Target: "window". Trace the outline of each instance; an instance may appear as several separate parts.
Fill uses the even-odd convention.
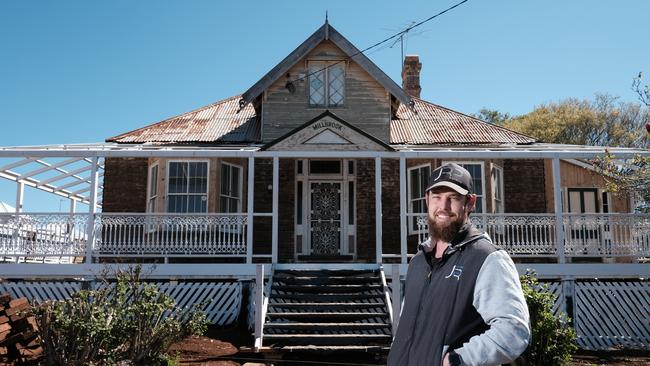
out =
[[[149,190],[148,195],[147,208],[147,212],[152,213],[156,212],[156,207],[158,175],[158,165],[156,164],[150,167],[149,178],[149,183],[148,188]]]
[[[341,175],[341,160],[309,160],[309,174],[330,174]]]
[[[469,172],[472,177],[473,192],[477,197],[476,204],[475,213],[484,213],[485,201],[484,191],[483,176],[483,162],[454,162],[457,164],[465,168]]]
[[[311,63],[309,70],[309,106],[335,107],[343,105],[345,98],[345,78],[344,63],[338,62]]]
[[[427,187],[429,178],[431,173],[431,169],[430,165],[425,165],[421,166],[415,167],[408,169],[408,209],[410,213],[426,213],[425,191]],[[409,233],[418,233],[419,229],[417,223],[417,217],[413,216],[408,217],[409,225]]]
[[[226,163],[221,163],[221,170],[220,207],[220,212],[225,213],[236,213],[241,212],[242,184],[242,168],[239,166]]]
[[[496,165],[492,165],[492,169],[491,176],[492,179],[491,183],[492,187],[493,205],[493,211],[496,213],[504,213],[504,195],[503,176],[503,172],[502,168]]]
[[[208,162],[170,162],[168,172],[168,202],[167,211],[171,213],[194,213],[207,212],[208,172]]]

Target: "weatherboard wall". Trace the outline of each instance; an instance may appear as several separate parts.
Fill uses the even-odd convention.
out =
[[[389,92],[358,65],[352,61],[346,61],[344,53],[331,42],[325,41],[318,46],[303,59],[296,64],[287,74],[276,81],[267,89],[263,96],[261,111],[262,119],[262,134],[263,142],[270,142],[286,134],[329,109],[333,113],[347,122],[369,134],[387,143],[389,142],[390,100]],[[309,107],[309,85],[306,77],[309,71],[308,66],[309,61],[322,61],[324,60],[342,61],[345,66],[345,101],[343,106],[335,107]],[[290,92],[286,86],[287,81],[292,81],[295,87],[295,92]]]

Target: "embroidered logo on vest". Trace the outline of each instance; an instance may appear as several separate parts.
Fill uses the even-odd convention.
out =
[[[463,267],[461,266],[454,265],[450,273],[444,278],[447,279],[451,277],[455,277],[458,281],[459,280],[462,273]]]

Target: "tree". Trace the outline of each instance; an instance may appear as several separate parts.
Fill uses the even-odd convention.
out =
[[[635,211],[646,213],[650,213],[650,156],[642,156],[638,155],[631,159],[624,161],[617,160],[613,155],[607,152],[604,157],[599,157],[593,161],[593,165],[604,178],[606,182],[606,190],[615,194],[625,194],[637,198],[638,207],[635,207]]]
[[[647,85],[642,86],[643,80],[643,73],[639,72],[638,76],[633,79],[632,88],[637,94],[640,102],[649,107],[650,107],[650,85],[646,84]],[[646,124],[646,127],[650,128],[650,121],[649,124]],[[648,131],[650,134],[650,129]]]
[[[532,112],[506,120],[503,125],[508,128],[538,138],[543,142],[552,143],[598,146],[611,146],[645,148],[650,147],[650,137],[645,130],[645,123],[650,117],[650,109],[645,107],[638,103],[628,103],[619,101],[617,97],[606,94],[596,94],[594,100],[570,98],[536,107]]]
[[[480,109],[478,113],[473,115],[475,117],[487,122],[498,125],[502,125],[512,117],[509,113],[502,113],[497,110],[490,109],[483,107],[485,108]]]

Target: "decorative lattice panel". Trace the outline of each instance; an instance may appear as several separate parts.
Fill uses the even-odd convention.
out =
[[[185,308],[189,308],[195,305],[206,314],[208,321],[213,324],[222,326],[231,324],[237,321],[240,311],[242,299],[242,286],[240,282],[222,282],[200,281],[185,282],[179,281],[156,281],[151,283],[155,283],[160,291],[172,297],[178,307]],[[97,286],[104,286],[104,283],[98,283]],[[110,286],[115,286],[112,282]]]
[[[61,300],[70,298],[75,293],[81,289],[81,282],[55,281],[18,281],[14,282],[0,282],[0,292],[3,293],[7,292],[11,294],[13,298],[26,297],[32,304],[36,299],[39,303],[48,300]]]
[[[184,307],[190,307],[196,304],[201,304],[200,309],[204,311],[212,324],[221,325],[228,325],[234,323],[238,318],[240,311],[242,299],[242,286],[240,282],[225,282],[221,283],[211,282],[166,282],[158,284],[158,288],[172,297],[176,302],[177,306]]]
[[[554,299],[553,314],[557,315],[558,313],[562,312],[566,313],[565,306],[565,300],[564,295],[562,289],[562,283],[559,281],[552,281],[542,283],[548,286],[544,290],[552,295]]]
[[[575,306],[574,323],[578,337],[578,344],[585,349],[601,350],[616,347],[650,350],[650,282],[644,281],[575,281]]]

